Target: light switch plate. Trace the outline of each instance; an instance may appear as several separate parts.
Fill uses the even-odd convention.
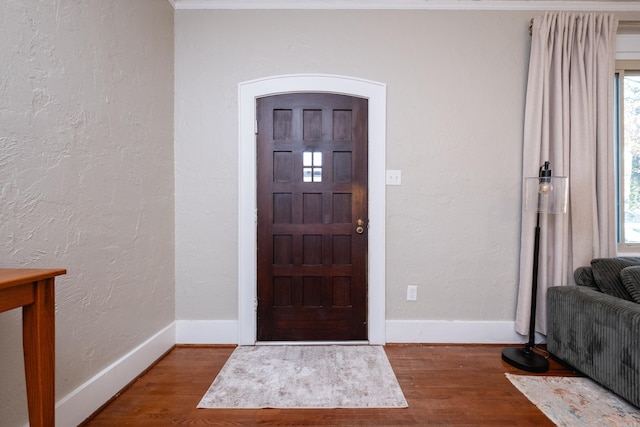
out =
[[[401,185],[401,170],[387,170],[386,173],[386,185]]]

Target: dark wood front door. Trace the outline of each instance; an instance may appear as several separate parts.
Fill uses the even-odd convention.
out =
[[[257,100],[258,133],[257,138],[257,218],[258,276],[257,339],[263,341],[312,340],[367,340],[367,223],[367,187],[368,103],[366,99],[334,94],[299,93],[270,96]]]

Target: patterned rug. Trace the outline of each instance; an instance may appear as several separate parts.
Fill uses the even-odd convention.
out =
[[[236,348],[199,404],[197,408],[402,408],[408,406],[384,351],[381,346],[322,345],[296,346],[242,346]]]
[[[520,391],[533,403],[552,421],[558,426],[606,426],[617,427],[640,426],[640,410],[634,406],[587,378],[580,377],[524,376],[507,374],[507,377],[514,385]]]

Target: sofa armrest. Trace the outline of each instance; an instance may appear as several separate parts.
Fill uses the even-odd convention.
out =
[[[583,286],[549,287],[547,295],[547,346],[550,353],[568,363],[601,384],[625,398],[635,405],[640,407],[640,328],[640,304],[620,299]]]

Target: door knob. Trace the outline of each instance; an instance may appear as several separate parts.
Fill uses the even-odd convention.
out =
[[[364,226],[364,222],[362,219],[358,219],[357,222],[356,233],[359,234],[363,234],[364,230],[363,224]]]

